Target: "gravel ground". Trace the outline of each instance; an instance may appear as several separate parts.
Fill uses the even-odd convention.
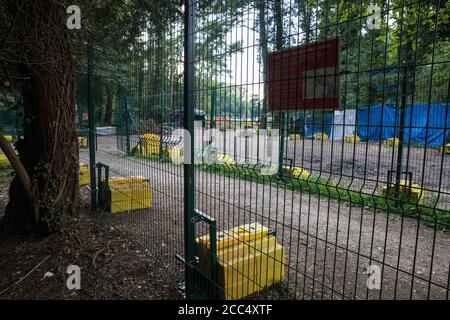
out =
[[[421,220],[387,212],[378,212],[302,192],[293,192],[282,188],[243,181],[196,170],[196,207],[216,218],[220,229],[256,221],[277,231],[277,238],[286,250],[285,258],[287,273],[282,284],[263,293],[259,297],[277,298],[374,299],[446,299],[448,292],[450,252],[450,235],[428,226]],[[166,266],[167,270],[182,278],[182,266],[175,258],[174,254],[183,252],[183,189],[182,166],[124,157],[116,150],[115,137],[99,137],[97,160],[109,165],[113,175],[140,175],[148,178],[153,189],[152,208],[112,216],[113,221],[124,230],[130,233]],[[382,274],[381,290],[367,290],[365,269],[369,264],[379,266]],[[87,162],[88,151],[81,151],[80,158]],[[205,233],[207,229],[199,228],[199,234]]]

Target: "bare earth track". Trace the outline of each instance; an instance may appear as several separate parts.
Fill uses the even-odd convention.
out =
[[[269,298],[386,299],[448,299],[450,249],[450,234],[428,226],[419,219],[392,213],[371,210],[303,192],[293,192],[286,189],[226,177],[196,170],[196,198],[197,208],[215,217],[221,230],[240,224],[257,221],[270,228],[276,228],[278,238],[286,250],[287,275],[283,283],[276,288],[266,291],[261,294]],[[113,216],[112,221],[123,230],[130,233],[142,244],[160,252],[162,261],[167,262],[166,269],[182,278],[182,266],[174,257],[175,253],[183,253],[183,189],[182,166],[127,157],[116,150],[114,137],[99,137],[97,160],[109,165],[113,175],[140,175],[148,178],[153,189],[152,208]],[[364,269],[370,264],[381,267],[383,281],[380,290],[368,290],[366,284],[367,275]],[[88,153],[82,150],[80,156],[83,161],[88,161]],[[206,229],[200,229],[199,234],[206,233]]]

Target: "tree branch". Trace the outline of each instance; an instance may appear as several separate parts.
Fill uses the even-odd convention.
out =
[[[6,139],[3,133],[0,133],[0,148],[4,153],[8,159],[12,166],[19,180],[23,187],[31,206],[34,206],[34,197],[32,185],[31,181],[27,172],[22,163],[17,156],[14,151],[10,144]]]

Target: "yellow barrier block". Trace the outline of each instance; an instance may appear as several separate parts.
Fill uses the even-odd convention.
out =
[[[384,145],[389,146],[398,146],[399,144],[399,139],[397,138],[390,138],[384,141]]]
[[[446,154],[450,154],[450,143],[446,145],[442,147],[441,148],[441,152]]]
[[[289,140],[293,141],[297,141],[301,139],[301,135],[299,134],[290,134],[289,136]]]
[[[216,160],[218,163],[227,164],[234,164],[236,163],[234,159],[230,156],[226,154],[219,154],[216,156]]]
[[[140,137],[140,141],[136,146],[134,150],[135,150],[136,154],[149,155],[155,154],[159,154],[160,150],[160,136],[156,134],[144,134]]]
[[[11,135],[6,135],[4,136],[7,142],[12,142],[13,138]]]
[[[257,223],[252,223],[233,228],[226,231],[217,233],[217,274],[219,287],[224,289],[219,294],[219,298],[227,300],[236,299],[240,299],[248,296],[274,284],[279,283],[284,276],[285,271],[284,268],[285,260],[283,247],[277,241],[276,237],[268,234],[269,229]],[[196,238],[200,269],[207,274],[211,272],[209,247],[210,249],[209,235]]]
[[[87,164],[80,162],[79,165],[79,184],[80,186],[87,185],[90,183],[90,173]]]
[[[0,154],[0,167],[6,167],[10,166],[10,163],[8,159],[5,154],[1,153],[3,154]]]
[[[287,176],[299,179],[306,180],[310,177],[311,173],[307,170],[301,167],[296,166],[292,167],[284,165],[283,164],[282,171],[283,169],[283,174]]]
[[[159,154],[160,150],[159,142],[147,141],[141,141],[135,148],[135,150],[136,154],[149,155],[155,154]]]
[[[348,135],[350,136],[345,136],[345,142],[354,144],[356,143],[360,143],[360,137],[357,135]]]
[[[248,129],[257,127],[257,122],[251,121],[245,121],[242,123],[242,127],[244,128],[248,128]]]
[[[176,148],[167,148],[164,150],[166,155],[171,158],[175,160],[179,159],[177,160],[183,161],[184,157],[184,153],[182,149]]]
[[[121,178],[109,178],[109,190],[107,198],[110,213],[115,213],[139,209],[148,208],[151,206],[151,189],[148,180],[141,177],[129,177],[125,178],[119,177]]]
[[[78,139],[78,144],[80,148],[88,147],[88,138],[86,137],[79,136]]]
[[[325,133],[317,133],[315,134],[314,135],[314,139],[317,140],[325,141],[329,140],[329,138],[327,134]]]
[[[410,189],[409,181],[401,178],[400,183],[399,191],[402,199],[407,200],[413,203],[422,203],[424,199],[424,192],[420,186],[412,181]],[[388,184],[382,187],[381,191],[384,196],[395,197],[395,189],[396,183],[394,182],[390,184],[388,193]]]

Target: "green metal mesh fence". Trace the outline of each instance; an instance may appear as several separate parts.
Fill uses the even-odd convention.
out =
[[[108,168],[91,188],[99,199],[100,209],[111,222],[140,244],[183,287],[188,298],[351,299],[448,299],[449,289],[450,160],[449,55],[449,23],[450,7],[446,1],[315,1],[255,0],[189,1],[163,23],[145,25],[141,35],[112,65],[121,71],[114,83],[113,123],[95,127],[97,150],[80,150],[80,159],[85,162],[105,164]],[[91,54],[93,74],[99,61]],[[91,97],[97,82],[90,78]],[[102,105],[87,97],[97,109]]]

